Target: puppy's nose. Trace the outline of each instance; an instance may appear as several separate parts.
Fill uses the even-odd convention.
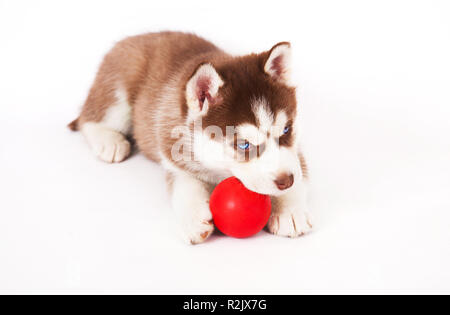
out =
[[[285,173],[281,175],[275,180],[275,183],[277,186],[279,190],[285,190],[293,186],[294,182],[294,178],[293,174],[289,174]]]

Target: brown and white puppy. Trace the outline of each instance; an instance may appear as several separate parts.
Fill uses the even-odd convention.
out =
[[[95,154],[102,160],[108,162],[121,162],[129,156],[131,147],[127,137],[134,139],[138,147],[148,158],[161,164],[167,171],[172,203],[183,239],[190,243],[201,243],[210,235],[214,228],[208,202],[212,186],[228,177],[236,176],[251,190],[272,196],[273,209],[268,228],[271,233],[284,236],[296,237],[309,232],[312,227],[306,203],[306,165],[298,147],[296,119],[297,113],[295,89],[289,85],[290,55],[290,44],[285,42],[275,45],[270,51],[238,57],[231,56],[204,39],[191,34],[164,32],[131,37],[119,42],[104,59],[79,118],[68,126],[72,129],[81,131]]]

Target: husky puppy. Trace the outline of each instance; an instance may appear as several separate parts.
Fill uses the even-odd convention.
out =
[[[187,243],[196,244],[205,241],[213,231],[212,215],[209,209],[209,199],[212,187],[228,177],[235,176],[250,190],[272,196],[273,210],[267,228],[272,234],[295,237],[308,233],[312,228],[306,202],[307,168],[297,142],[297,108],[295,88],[289,85],[291,46],[286,42],[278,43],[270,50],[262,53],[236,57],[228,54],[211,43],[195,35],[175,32],[163,32],[130,37],[118,43],[105,57],[79,117],[68,126],[73,130],[80,130],[97,157],[108,163],[122,162],[130,155],[131,145],[129,140],[133,140],[141,152],[151,160],[160,163],[167,171],[167,181],[181,236]]]

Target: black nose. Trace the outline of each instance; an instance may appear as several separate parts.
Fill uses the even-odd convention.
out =
[[[287,174],[285,173],[281,175],[275,180],[275,183],[277,186],[279,190],[285,190],[293,186],[294,182],[294,176],[291,174]]]

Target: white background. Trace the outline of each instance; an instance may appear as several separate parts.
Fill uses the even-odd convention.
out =
[[[236,1],[2,1],[0,7],[0,291],[4,293],[293,293],[450,293],[450,12],[448,1]],[[235,55],[263,51],[280,41],[291,40],[294,50],[294,69],[302,120],[304,149],[311,168],[311,208],[316,220],[316,231],[311,235],[295,240],[275,237],[263,232],[250,239],[237,240],[217,235],[201,246],[185,246],[175,235],[162,169],[139,154],[119,165],[104,164],[93,156],[81,135],[67,130],[64,126],[77,116],[102,57],[115,42],[128,35],[165,29],[197,32]]]

